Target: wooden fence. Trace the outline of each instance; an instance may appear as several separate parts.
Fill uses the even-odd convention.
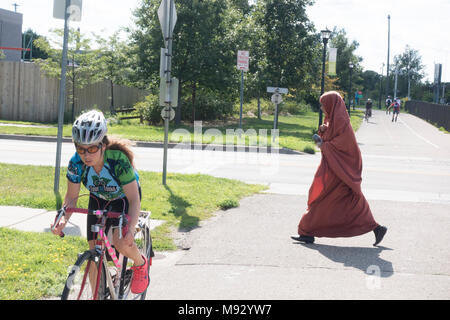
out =
[[[4,61],[0,61],[0,120],[28,121],[37,122],[54,123],[58,121],[58,102],[60,81],[55,78],[47,78],[37,64],[31,63]],[[86,110],[95,107],[108,113],[111,109],[111,83],[108,79],[100,82],[88,85],[81,89],[75,88],[75,96],[74,113],[76,117],[82,110]],[[114,103],[115,108],[132,107],[137,101],[142,101],[148,92],[144,90],[117,85],[113,85]],[[70,117],[72,111],[71,88],[67,87],[66,91],[65,114]]]
[[[419,117],[424,120],[443,128],[450,132],[450,106],[446,105],[436,104],[427,102],[411,100],[406,102],[405,109],[410,113]]]

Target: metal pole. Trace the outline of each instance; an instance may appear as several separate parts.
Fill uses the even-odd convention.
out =
[[[244,72],[245,71],[241,70],[241,76],[240,93],[240,117],[239,128],[242,129],[242,124],[243,106],[243,90],[244,76]]]
[[[380,81],[379,92],[379,109],[381,109],[381,104],[382,88],[382,79],[383,75],[384,63],[382,64],[381,73]]]
[[[389,94],[389,63],[390,57],[389,59],[390,51],[390,15],[388,15],[388,44],[387,61],[387,68],[386,85],[386,98]]]
[[[350,71],[350,97],[351,99],[353,95],[352,92],[352,68]],[[350,111],[351,107],[350,109],[351,101],[349,104],[349,108],[348,112],[350,116]],[[355,110],[355,103],[353,103],[353,110]],[[356,98],[355,101],[356,103]]]
[[[347,109],[349,116],[350,114],[351,105],[352,91],[352,67],[350,67],[349,70],[349,85],[348,102],[348,111]]]
[[[396,101],[397,97],[397,91],[398,75],[398,66],[396,66],[395,73],[395,77],[394,92],[394,101]]]
[[[326,52],[326,48],[328,39],[323,39],[324,46],[323,47],[323,55],[322,66],[322,70],[321,89],[321,97],[324,92],[324,88],[325,72],[325,66]],[[322,123],[322,117],[323,117],[321,108],[320,110],[319,108],[319,128]]]
[[[277,122],[278,112],[278,104],[275,104],[274,122],[274,130],[278,129],[277,128],[277,124],[278,120]]]
[[[55,167],[54,188],[54,192],[57,197],[57,202],[60,202],[59,187],[60,175],[61,153],[62,144],[63,124],[64,119],[65,97],[66,72],[67,62],[67,46],[69,29],[68,28],[68,23],[69,15],[67,10],[71,0],[65,0],[65,16],[64,33],[63,46],[61,68],[61,76],[59,92],[59,103],[58,126],[57,142],[56,161]],[[60,207],[60,203],[57,203],[57,207],[61,208]]]
[[[166,62],[167,62],[166,73],[166,85],[165,114],[164,125],[165,129],[164,136],[164,148],[163,171],[163,176],[162,181],[163,185],[166,185],[167,168],[168,146],[168,141],[169,121],[170,117],[169,117],[171,106],[171,70],[172,48],[172,25],[173,5],[174,7],[173,0],[169,0],[169,9],[166,5],[166,18],[169,13],[168,18],[169,23],[168,26],[168,36],[167,43],[168,50]]]

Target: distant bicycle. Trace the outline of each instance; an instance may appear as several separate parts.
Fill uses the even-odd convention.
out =
[[[364,118],[366,122],[368,122],[370,117],[372,116],[372,110],[370,109],[366,109]]]
[[[366,122],[368,122],[368,121],[372,114],[372,100],[369,98],[366,103],[365,108],[366,108],[365,117]]]

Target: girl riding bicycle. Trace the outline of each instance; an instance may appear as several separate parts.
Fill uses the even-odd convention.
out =
[[[102,210],[108,204],[109,211],[124,212],[129,215],[128,232],[119,238],[117,229],[113,229],[113,240],[115,248],[123,255],[133,260],[133,277],[131,285],[131,291],[136,294],[144,292],[149,283],[148,268],[148,260],[140,254],[134,240],[134,234],[140,211],[140,201],[141,193],[138,174],[134,167],[133,153],[129,147],[129,141],[115,140],[107,136],[107,123],[102,113],[98,111],[93,110],[79,116],[73,124],[72,136],[76,151],[69,162],[67,174],[68,185],[63,206],[69,208],[75,208],[80,191],[81,183],[90,191],[89,209],[96,210]],[[87,223],[87,239],[91,250],[95,249],[95,240],[91,231],[91,226],[97,222],[97,217],[88,214]],[[71,213],[66,213],[52,232],[59,236],[70,218]],[[118,222],[111,219],[107,225],[107,230],[113,226],[117,226]]]

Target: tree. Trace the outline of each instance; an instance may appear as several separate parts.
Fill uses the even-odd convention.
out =
[[[411,48],[408,44],[403,53],[394,57],[394,63],[392,67],[393,73],[395,73],[395,68],[398,67],[400,81],[399,81],[398,86],[401,92],[403,92],[405,96],[411,97],[411,85],[417,84],[423,79],[424,75],[423,71],[424,67],[421,60],[421,57],[418,51]]]
[[[25,52],[24,59],[29,59],[29,61],[31,56],[34,59],[46,59],[48,58],[48,54],[37,46],[35,45],[35,41],[42,38],[45,42],[45,37],[40,35],[36,33],[31,29],[29,29],[23,33],[22,34],[22,43],[25,43],[25,47],[27,47],[31,44],[31,51],[27,52]]]
[[[356,40],[350,42],[344,29],[339,30],[335,27],[331,35],[330,44],[331,47],[337,48],[337,54],[336,69],[337,79],[336,83],[344,92],[348,93],[350,89],[350,73],[351,71],[352,91],[356,91],[358,88],[363,86],[363,79],[361,76],[363,67],[360,65],[362,58],[354,54],[354,51],[358,48],[359,44]],[[349,65],[350,61],[353,65],[353,69],[350,71]],[[347,101],[348,97],[345,100]]]
[[[236,6],[231,6],[229,1],[217,0],[204,1],[190,0],[176,1],[177,21],[174,29],[173,46],[172,75],[179,79],[180,87],[179,98],[183,97],[185,90],[190,98],[189,106],[182,105],[190,108],[183,114],[192,120],[196,119],[196,100],[198,92],[212,91],[221,98],[228,99],[233,92],[231,89],[237,81],[235,69],[236,50],[235,27],[237,22],[243,14]],[[161,30],[157,14],[157,10],[160,4],[160,0],[144,0],[134,13],[136,25],[136,29],[130,30],[132,42],[136,50],[139,78],[149,84],[152,89],[157,90],[159,83],[160,48],[164,47]]]
[[[263,65],[266,78],[270,79],[272,86],[286,87],[293,88],[300,90],[311,86],[315,79],[310,77],[318,66],[314,64],[318,44],[316,36],[313,34],[314,30],[314,26],[309,20],[306,14],[306,6],[311,5],[313,2],[309,0],[302,0],[298,1],[288,0],[272,1],[274,0],[260,0],[256,2],[255,15],[256,22],[261,26],[264,32],[261,35],[262,48],[265,55]]]
[[[103,80],[102,75],[99,71],[99,66],[98,59],[101,53],[96,49],[92,49],[90,44],[91,40],[77,30],[69,29],[67,58],[68,56],[68,66],[66,76],[66,87],[70,88],[70,92],[69,97],[72,103],[72,122],[74,119],[74,106],[76,98],[75,93],[75,88],[81,88],[90,83],[94,83],[98,81]],[[34,60],[49,77],[54,77],[60,79],[61,75],[62,43],[64,33],[64,29],[51,29],[52,37],[48,40],[42,37],[35,40],[34,45],[49,57],[45,59],[39,58]]]

